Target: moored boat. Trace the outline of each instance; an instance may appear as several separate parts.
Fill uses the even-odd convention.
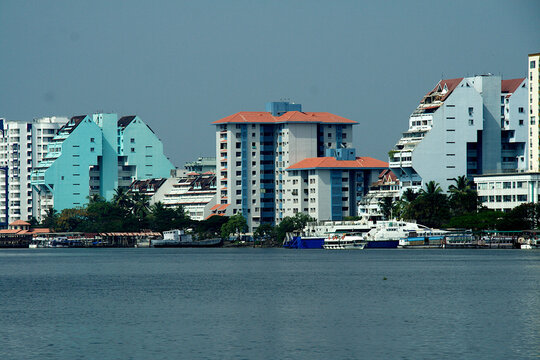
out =
[[[364,249],[365,245],[364,237],[360,234],[337,234],[333,235],[329,235],[324,241],[323,248],[327,250],[360,250]]]
[[[151,240],[149,245],[152,247],[219,247],[223,246],[223,240],[220,238],[216,238],[199,240],[195,240],[191,234],[187,234],[182,230],[174,229],[176,230],[164,231],[163,234],[163,239]]]

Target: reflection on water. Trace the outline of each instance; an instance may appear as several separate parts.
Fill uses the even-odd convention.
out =
[[[215,359],[354,359],[363,358],[442,359],[471,358],[478,359],[511,358],[533,359],[540,357],[540,252],[513,250],[426,250],[302,251],[270,249],[25,249],[0,251],[0,325],[0,358],[41,359],[103,358],[166,359],[174,358]]]

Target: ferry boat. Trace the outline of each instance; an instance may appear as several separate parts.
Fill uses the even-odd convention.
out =
[[[329,235],[324,241],[323,248],[329,250],[360,250],[364,249],[365,245],[364,237],[359,234],[338,234],[334,235]]]
[[[397,248],[398,246],[405,247],[417,245],[414,241],[418,241],[421,239],[422,245],[425,245],[425,240],[427,236],[429,245],[429,238],[437,238],[440,242],[446,231],[434,229],[412,222],[408,222],[400,220],[389,220],[387,221],[381,221],[377,222],[376,227],[367,233],[366,238],[366,249],[371,248]],[[416,239],[411,243],[411,239]]]
[[[164,231],[163,234],[163,239],[150,240],[150,246],[153,247],[219,247],[223,246],[223,240],[220,238],[209,239],[199,240],[195,240],[191,234],[187,234],[182,230],[174,229],[176,230]]]
[[[300,249],[322,249],[326,240],[329,236],[333,236],[339,234],[353,233],[362,235],[365,234],[372,229],[373,224],[366,219],[368,218],[362,218],[361,220],[347,221],[320,221],[309,223],[306,226],[301,232],[288,234],[284,240],[283,245],[284,248]]]

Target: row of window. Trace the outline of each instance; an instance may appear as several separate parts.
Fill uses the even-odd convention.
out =
[[[480,196],[478,197],[480,202],[483,203],[490,202],[488,203],[499,202],[527,202],[527,195],[492,195],[488,196]]]

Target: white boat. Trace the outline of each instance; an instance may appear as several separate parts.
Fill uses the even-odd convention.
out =
[[[360,250],[364,249],[365,245],[364,237],[360,234],[336,234],[330,235],[324,240],[323,248],[329,250]]]
[[[440,239],[449,232],[443,230],[433,229],[416,223],[399,220],[389,220],[387,221],[381,221],[377,222],[376,227],[369,232],[366,237],[366,248],[391,248],[411,246],[415,245],[409,240],[421,238],[424,245],[426,238],[436,238]]]

